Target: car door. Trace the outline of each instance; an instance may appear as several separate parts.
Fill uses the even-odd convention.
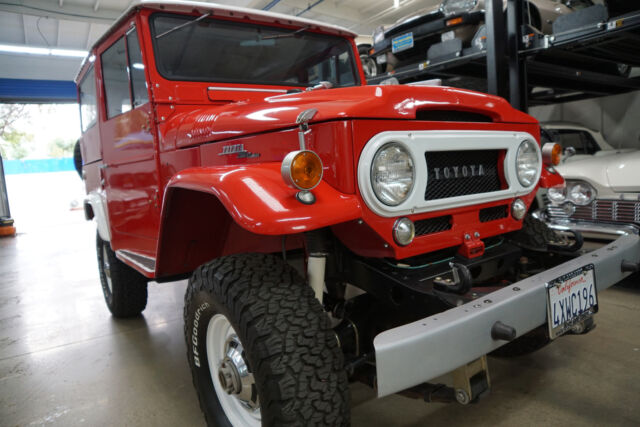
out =
[[[148,88],[138,34],[134,26],[119,37],[100,54],[100,61],[104,91],[104,110],[102,115],[101,133],[103,156],[103,177],[106,182],[109,218],[112,231],[112,246],[115,250],[124,249],[153,256],[156,246],[159,225],[160,205],[158,198],[159,185],[157,159],[157,143],[152,136],[152,109],[149,100]]]

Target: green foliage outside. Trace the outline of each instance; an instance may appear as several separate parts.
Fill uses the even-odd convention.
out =
[[[4,159],[21,159],[25,157],[29,154],[31,142],[33,141],[33,136],[25,132],[17,130],[15,127],[17,120],[28,118],[28,113],[25,105],[11,104],[0,104],[0,152]]]
[[[49,144],[48,149],[48,155],[52,158],[73,157],[73,153],[75,142],[75,140],[71,139],[66,140],[61,138],[57,138]]]

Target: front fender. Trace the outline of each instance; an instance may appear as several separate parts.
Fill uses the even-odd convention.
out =
[[[173,189],[181,188],[213,194],[218,198],[234,221],[243,228],[253,233],[267,235],[280,235],[304,232],[356,219],[361,217],[361,206],[356,196],[341,193],[323,181],[312,191],[317,201],[311,205],[304,205],[295,198],[296,190],[289,187],[283,181],[280,170],[280,163],[264,163],[239,166],[197,167],[184,170],[175,175],[168,183],[163,205],[165,209]]]
[[[548,166],[543,166],[543,167],[539,183],[541,188],[549,188],[557,186],[563,186],[565,183],[564,179],[556,169],[547,167]]]

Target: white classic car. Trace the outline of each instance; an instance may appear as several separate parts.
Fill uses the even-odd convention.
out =
[[[624,233],[635,232],[640,228],[640,151],[634,150],[624,152],[611,151],[600,151],[600,155],[587,156],[573,161],[568,161],[556,167],[557,171],[565,178],[566,186],[553,188],[538,194],[538,202],[542,208],[538,213],[553,228],[559,230],[571,229],[581,232],[585,238],[611,240]]]
[[[616,149],[608,143],[600,132],[575,123],[565,122],[546,122],[541,124],[541,138],[543,143],[548,142],[557,142],[562,146],[564,154],[563,158],[563,162],[572,162],[591,158],[593,155],[598,156],[635,151],[637,149]]]

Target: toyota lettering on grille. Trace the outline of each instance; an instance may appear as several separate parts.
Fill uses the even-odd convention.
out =
[[[462,178],[477,177],[485,175],[485,167],[481,164],[476,165],[465,165],[461,166],[441,167],[433,167],[434,177],[435,180],[451,179]]]

